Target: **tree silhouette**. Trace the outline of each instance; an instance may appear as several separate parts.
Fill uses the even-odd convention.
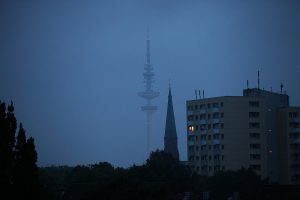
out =
[[[4,191],[1,195],[5,196],[9,195],[11,199],[17,198],[20,199],[38,199],[39,193],[38,168],[36,164],[37,160],[37,153],[35,149],[34,140],[33,138],[26,139],[25,131],[23,127],[22,123],[20,123],[17,137],[16,138],[17,121],[14,115],[14,108],[12,103],[6,108],[5,103],[0,101],[0,179],[1,187]]]

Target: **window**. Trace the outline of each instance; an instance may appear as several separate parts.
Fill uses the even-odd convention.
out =
[[[260,137],[260,133],[249,133],[249,136],[254,139],[259,139]]]
[[[201,114],[200,116],[200,120],[205,120],[206,118],[206,114]]]
[[[200,125],[200,130],[205,130],[206,129],[206,125]]]
[[[213,103],[212,106],[214,108],[219,108],[219,104],[217,103]]]
[[[206,145],[201,145],[201,150],[206,150]]]
[[[214,158],[214,160],[220,160],[220,155],[215,155]]]
[[[208,124],[208,130],[212,129],[211,128],[211,124]]]
[[[197,104],[196,106],[195,104],[195,110],[199,109],[198,108]]]
[[[260,160],[261,159],[261,155],[259,154],[250,154],[250,159],[253,160]]]
[[[249,112],[249,118],[259,118],[260,114],[259,112]]]
[[[213,139],[219,139],[219,134],[215,134],[214,136],[213,134]]]
[[[197,116],[199,115],[195,115],[195,120],[198,120],[199,117]]]
[[[208,119],[210,119],[210,114],[208,114]]]
[[[259,107],[259,101],[249,101],[249,106],[252,107]]]
[[[188,117],[188,121],[192,121],[194,118],[194,116],[193,115],[189,115]]]
[[[222,150],[224,149],[224,145],[221,146]]]
[[[190,126],[188,126],[188,131],[193,132],[195,131],[195,127],[192,125]]]
[[[294,132],[290,133],[289,132],[289,137],[292,138],[296,139],[300,138],[300,133]]]
[[[298,117],[298,113],[296,112],[290,112],[289,114],[289,118],[297,118]]]
[[[221,129],[225,128],[224,127],[224,123],[221,123]]]
[[[213,125],[213,129],[218,129],[219,127],[219,123],[214,123]]]
[[[260,123],[256,122],[250,122],[249,124],[249,128],[260,128]]]
[[[250,165],[250,168],[254,170],[260,171],[261,169],[261,165]]]
[[[224,105],[224,103],[222,101],[220,104],[220,107],[223,107]]]
[[[221,139],[224,139],[224,134],[221,134]]]
[[[219,118],[219,113],[213,113],[213,119]]]
[[[211,156],[208,157],[210,162],[211,159]]]
[[[224,160],[224,155],[223,156],[222,154],[221,159]]]
[[[205,104],[201,104],[200,107],[200,109],[204,109],[205,108]]]
[[[211,135],[208,135],[208,140],[211,140]]]
[[[250,144],[250,148],[253,149],[260,149],[261,145],[259,144]]]
[[[188,141],[193,141],[194,139],[194,135],[190,135],[189,137],[188,135]]]
[[[224,116],[224,113],[221,113],[221,118],[225,117]]]
[[[208,104],[207,107],[210,108],[210,104]]]
[[[292,128],[300,128],[300,123],[296,122],[290,122],[289,126]]]

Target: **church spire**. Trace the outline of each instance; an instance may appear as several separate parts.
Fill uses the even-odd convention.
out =
[[[173,155],[174,158],[179,159],[179,156],[177,144],[177,136],[175,120],[173,106],[172,100],[171,87],[169,83],[169,88],[168,103],[167,112],[165,129],[164,144],[164,151]]]

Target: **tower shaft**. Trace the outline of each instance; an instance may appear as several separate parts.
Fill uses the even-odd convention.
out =
[[[146,105],[141,107],[141,110],[145,112],[146,114],[146,125],[147,143],[146,147],[147,151],[148,156],[150,152],[150,139],[152,127],[152,114],[157,110],[157,106],[152,105],[152,100],[157,97],[159,96],[159,92],[155,91],[152,90],[152,85],[154,81],[154,75],[153,68],[150,61],[150,41],[149,36],[147,33],[146,48],[146,62],[144,66],[144,70],[143,74],[145,86],[145,90],[141,92],[138,93],[138,95],[146,100]]]

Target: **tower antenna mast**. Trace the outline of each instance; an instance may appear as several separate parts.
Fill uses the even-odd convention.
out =
[[[145,86],[145,90],[141,92],[138,93],[138,95],[146,100],[146,105],[142,106],[140,109],[146,113],[146,122],[147,142],[147,156],[149,156],[150,152],[150,138],[152,127],[152,114],[157,110],[157,106],[152,105],[152,100],[157,97],[161,94],[157,91],[153,91],[152,89],[152,85],[154,81],[154,74],[152,65],[150,61],[150,43],[149,32],[149,28],[147,28],[146,50],[146,62],[144,66],[144,70],[143,74]]]

